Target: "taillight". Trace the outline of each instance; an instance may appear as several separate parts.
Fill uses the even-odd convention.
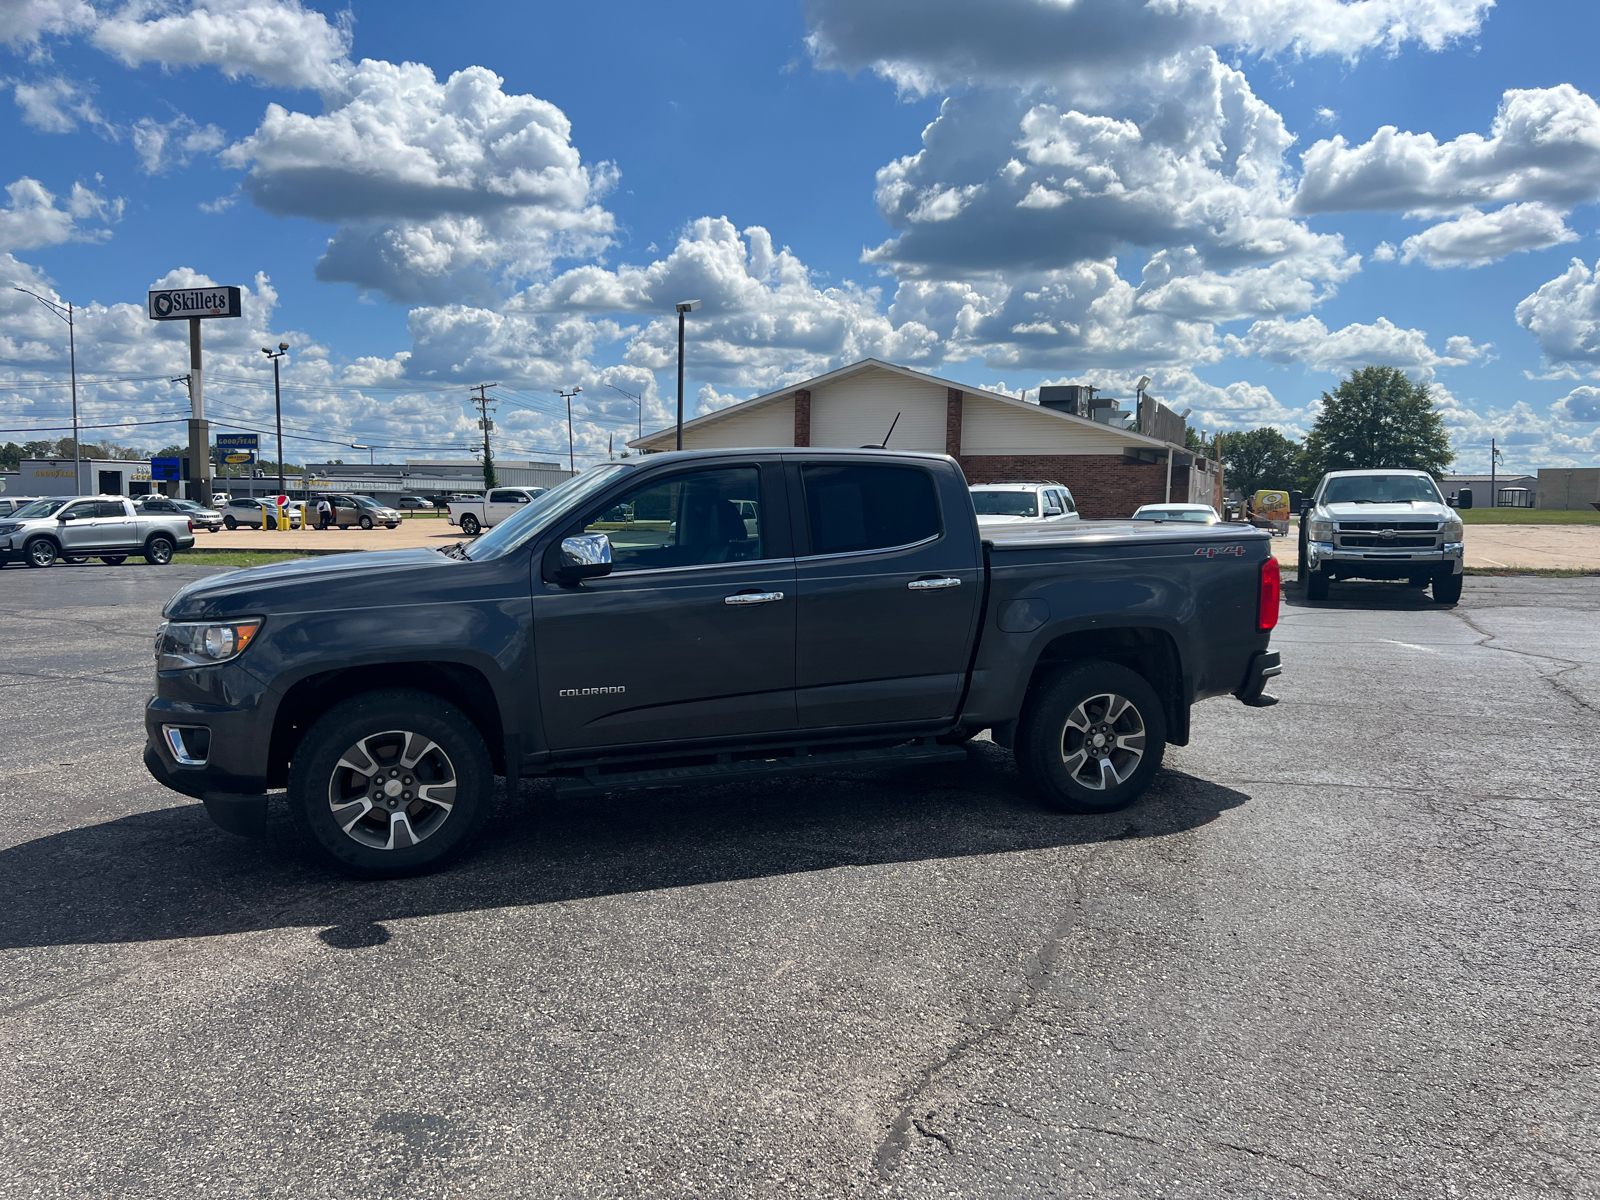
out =
[[[1278,560],[1270,554],[1261,565],[1258,610],[1258,629],[1265,631],[1273,630],[1278,622],[1281,597],[1281,574]]]
[[[187,523],[189,532],[193,533],[194,528],[193,519],[188,519]]]

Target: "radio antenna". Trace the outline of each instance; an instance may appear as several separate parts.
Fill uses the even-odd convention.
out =
[[[879,448],[886,448],[889,440],[899,419],[901,413],[897,412],[895,417],[892,422],[889,430]]]

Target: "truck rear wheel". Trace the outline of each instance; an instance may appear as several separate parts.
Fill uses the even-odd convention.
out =
[[[480,732],[459,708],[432,694],[405,689],[365,693],[335,706],[312,726],[294,756],[287,788],[291,815],[308,845],[330,866],[357,877],[379,878],[411,875],[434,869],[465,852],[484,827],[492,808],[492,762]]]
[[[1017,729],[1015,755],[1019,771],[1031,789],[1056,806],[1070,812],[1093,813],[1114,811],[1133,803],[1147,788],[1161,763],[1165,748],[1165,716],[1157,693],[1141,675],[1121,665],[1094,659],[1064,671],[1040,685],[1028,703]]]
[[[481,526],[477,518],[472,513],[468,513],[461,516],[460,525],[462,532],[468,536],[475,536],[480,532]]]

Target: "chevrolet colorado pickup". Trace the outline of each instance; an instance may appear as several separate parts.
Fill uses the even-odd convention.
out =
[[[1104,812],[1130,803],[1148,787],[1168,744],[1186,744],[1194,701],[1228,695],[1264,707],[1263,685],[1282,668],[1268,645],[1279,607],[1279,576],[1266,533],[1238,525],[1082,521],[981,537],[964,477],[953,458],[879,451],[730,450],[655,455],[581,472],[470,544],[316,558],[212,576],[185,586],[168,604],[155,642],[156,692],[146,704],[146,767],[164,785],[202,800],[215,823],[234,833],[259,833],[277,788],[306,842],[332,866],[365,877],[416,873],[463,853],[488,819],[494,777],[551,776],[557,788],[592,794],[628,787],[787,776],[799,772],[964,759],[963,741],[988,728],[1040,796],[1069,811]]]

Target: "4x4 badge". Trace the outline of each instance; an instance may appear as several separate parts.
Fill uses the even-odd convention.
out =
[[[1213,559],[1220,555],[1229,555],[1242,557],[1245,552],[1241,543],[1227,546],[1206,546],[1197,548],[1195,556]]]

